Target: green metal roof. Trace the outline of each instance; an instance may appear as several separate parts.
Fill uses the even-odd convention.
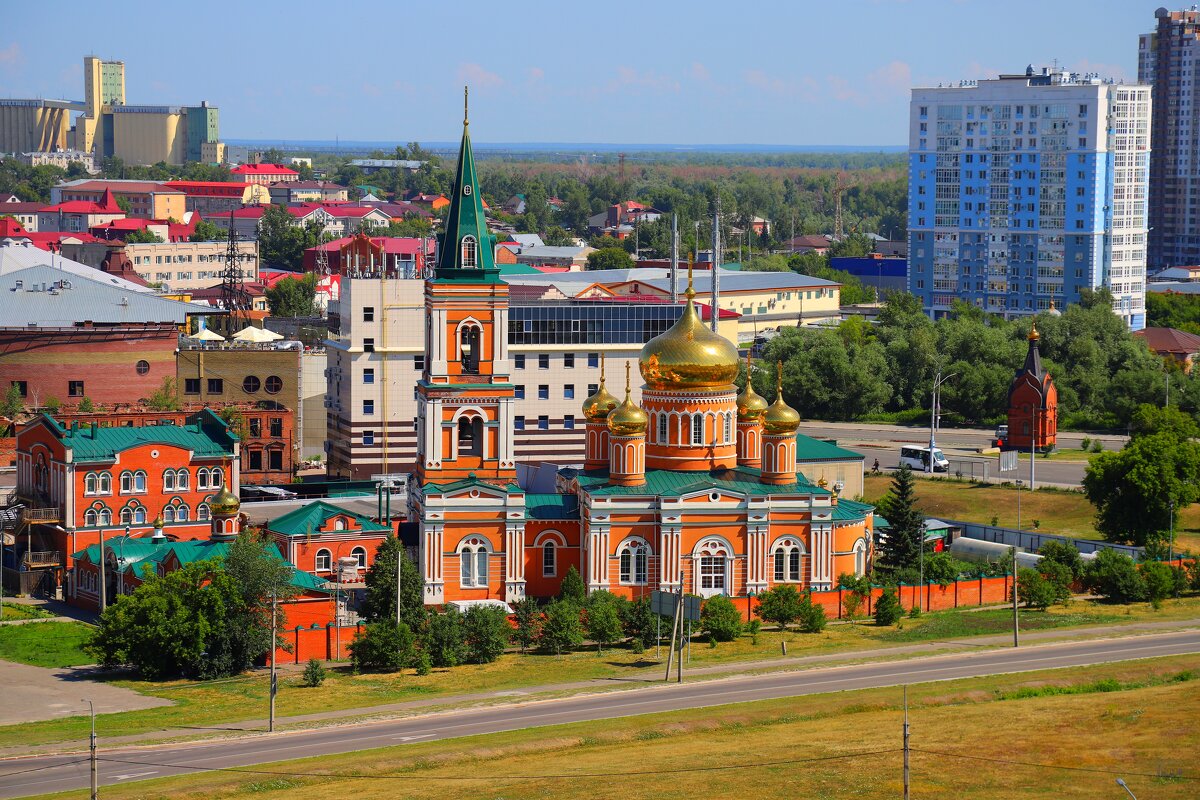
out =
[[[501,490],[511,493],[523,493],[518,485],[511,483],[504,486],[499,486],[493,483],[489,483],[477,477],[473,472],[468,478],[444,484],[430,482],[425,485],[432,488],[438,493],[444,493],[472,487],[485,487],[492,490]]]
[[[532,266],[525,264],[516,263],[512,264],[502,264],[497,266],[501,275],[530,274],[544,274],[539,270]]]
[[[526,495],[527,519],[554,520],[579,519],[579,510],[577,497],[573,495],[531,493]]]
[[[796,437],[797,445],[797,463],[802,466],[805,462],[828,461],[865,460],[862,454],[837,446],[836,444],[797,433]]]
[[[807,482],[798,480],[792,484],[772,485],[761,483],[759,470],[745,467],[713,473],[666,470],[647,470],[645,474],[646,482],[643,486],[618,486],[608,484],[608,470],[597,470],[577,473],[580,487],[597,496],[630,496],[659,495],[674,496],[715,489],[724,489],[731,492],[751,496],[766,496],[780,494],[809,494],[817,496],[830,496],[830,492]]]
[[[159,444],[178,447],[191,451],[198,457],[231,457],[238,438],[219,417],[206,408],[185,425],[154,425],[139,427],[103,427],[92,425],[65,427],[48,415],[42,415],[53,431],[72,452],[74,463],[112,462],[120,452],[145,444]]]
[[[875,509],[871,505],[847,499],[843,499],[839,498],[837,505],[833,508],[832,519],[835,521],[862,521],[868,513],[872,513]]]
[[[375,522],[367,517],[332,505],[322,501],[317,501],[301,507],[270,521],[267,525],[268,530],[288,537],[305,536],[316,533],[327,520],[336,516],[344,516],[354,518],[365,532],[385,532],[389,530],[388,526]]]
[[[500,283],[500,274],[494,260],[495,237],[489,234],[471,146],[467,116],[464,107],[464,128],[449,207],[445,221],[444,232],[439,238],[434,279],[477,283]],[[463,238],[471,236],[476,240],[477,267],[464,268],[461,263]]]

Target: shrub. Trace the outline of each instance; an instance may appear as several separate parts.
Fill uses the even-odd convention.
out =
[[[1130,557],[1111,549],[1105,548],[1098,552],[1095,559],[1087,566],[1083,578],[1084,587],[1111,602],[1126,603],[1144,600],[1148,594],[1145,580]]]
[[[704,602],[701,613],[701,631],[707,635],[714,641],[728,642],[733,640],[742,632],[742,619],[740,613],[731,599],[724,595],[716,595]]]
[[[356,671],[397,672],[410,665],[413,659],[413,634],[406,624],[390,620],[366,625],[355,637],[349,646],[352,666]]]
[[[563,600],[574,600],[576,604],[581,606],[586,600],[586,588],[577,569],[572,565],[563,579],[560,590],[559,598]]]
[[[922,614],[922,610],[920,604],[912,606],[907,616],[911,619],[918,619]]]
[[[1097,439],[1092,442],[1091,449],[1091,453],[1101,453],[1104,449],[1103,442],[1099,439]]]
[[[1072,591],[1071,585],[1073,580],[1073,576],[1070,568],[1064,564],[1044,558],[1038,565],[1039,572],[1052,589],[1052,603],[1065,603],[1070,599]]]
[[[414,661],[415,673],[420,676],[430,675],[432,669],[432,665],[429,655],[426,651],[422,650],[417,652]]]
[[[524,652],[537,641],[539,635],[542,615],[536,600],[531,597],[526,597],[514,604],[514,615],[516,623],[516,628],[513,634],[513,639]]]
[[[428,654],[433,666],[441,668],[455,666],[461,663],[465,657],[461,616],[457,610],[448,606],[443,612],[430,614],[422,647]]]
[[[1084,436],[1081,440],[1081,450],[1085,452],[1089,450],[1091,446],[1092,441],[1091,437]]]
[[[1055,593],[1054,587],[1038,571],[1031,568],[1021,568],[1018,573],[1017,583],[1018,599],[1028,608],[1045,609],[1054,601]]]
[[[1146,589],[1146,597],[1156,609],[1160,608],[1162,601],[1175,594],[1186,586],[1186,579],[1182,570],[1167,563],[1152,561],[1140,565],[1140,570]]]
[[[1069,569],[1072,579],[1079,578],[1083,571],[1083,561],[1079,552],[1074,546],[1066,542],[1051,540],[1044,543],[1038,553],[1043,556],[1043,562],[1038,566],[1043,566],[1047,561],[1061,564]]]
[[[505,611],[502,607],[488,606],[473,606],[462,616],[461,629],[463,634],[464,650],[467,662],[478,664],[491,663],[498,659],[508,645],[512,631]]]
[[[875,605],[874,618],[877,625],[882,626],[889,626],[894,625],[901,619],[903,612],[902,608],[894,592],[887,591],[881,596]]]
[[[314,658],[310,658],[307,663],[302,675],[303,685],[307,687],[314,688],[318,687],[322,685],[327,675],[326,670],[318,659]]]
[[[566,600],[558,600],[547,606],[539,640],[540,647],[557,655],[579,645],[583,642],[583,630],[580,618],[580,608],[576,603]]]
[[[759,617],[768,622],[776,623],[782,630],[786,630],[788,625],[797,619],[800,613],[800,595],[795,586],[787,584],[781,584],[759,595],[757,609]]]
[[[82,413],[92,413],[96,408],[90,398],[85,395],[78,404],[78,411]]]
[[[752,619],[746,626],[747,631],[751,637],[751,645],[758,645],[758,637],[761,631],[761,621],[757,619]]]
[[[813,602],[811,591],[805,591],[800,598],[799,611],[797,618],[800,630],[805,633],[819,633],[826,627],[827,619],[824,608],[820,605]]]
[[[955,582],[961,574],[969,569],[970,565],[955,558],[950,553],[942,551],[927,557],[924,566],[924,578],[926,582],[935,583],[944,588]]]
[[[838,579],[838,588],[843,590],[842,604],[846,617],[852,619],[857,616],[871,589],[870,579],[866,576],[858,577],[844,572]]]

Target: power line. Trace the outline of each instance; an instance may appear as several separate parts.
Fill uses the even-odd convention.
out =
[[[459,776],[405,775],[375,775],[264,770],[245,768],[206,767],[122,759],[104,758],[99,760],[113,763],[183,769],[195,772],[228,772],[245,774],[290,777],[305,777],[341,780],[369,779],[376,780],[440,780],[485,781],[605,778],[697,773],[780,766],[838,760],[899,752],[900,748],[884,749],[808,758],[772,761],[648,770],[580,773],[517,775]]]
[[[65,762],[22,770],[11,772],[0,773],[0,778],[6,778],[14,776],[63,767],[88,761],[90,759],[85,757]]]
[[[912,748],[912,752],[938,756],[964,759],[1011,765],[1113,775],[1129,775],[1137,777],[1160,778],[1168,777],[1174,779],[1189,781],[1200,781],[1200,776],[1184,775],[1166,775],[1159,773],[1136,772],[1128,770],[1119,770],[1039,763],[972,755],[934,751],[917,748]]]

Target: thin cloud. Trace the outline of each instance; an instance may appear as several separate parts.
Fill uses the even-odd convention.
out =
[[[19,43],[15,42],[5,48],[0,50],[0,66],[9,67],[16,66],[23,62],[24,58],[23,52]]]
[[[469,62],[458,65],[457,78],[473,88],[498,88],[504,84],[504,80],[497,74],[489,71],[477,63]]]

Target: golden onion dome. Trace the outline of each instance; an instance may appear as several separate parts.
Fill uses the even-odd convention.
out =
[[[223,486],[219,492],[209,503],[211,514],[219,516],[232,516],[237,514],[240,509],[240,501],[238,497],[229,491],[227,487]]]
[[[763,417],[764,429],[766,433],[775,435],[794,434],[797,430],[801,420],[799,413],[785,403],[782,394],[782,363],[777,364],[777,395],[775,400],[767,410]]]
[[[631,436],[640,434],[644,435],[648,426],[648,416],[644,410],[632,402],[629,381],[629,363],[626,367],[627,379],[625,400],[614,410],[607,415],[607,424],[611,434],[619,436]]]
[[[754,391],[751,380],[751,367],[749,354],[747,354],[746,386],[744,390],[738,394],[736,401],[738,420],[744,422],[761,422],[764,414],[768,407],[768,402]]]
[[[1040,338],[1040,334],[1036,328],[1036,323],[1031,328],[1031,330],[1028,336],[1028,340],[1032,342],[1037,342]]]
[[[728,387],[733,383],[738,371],[738,352],[733,344],[704,325],[695,307],[690,262],[689,279],[684,310],[677,322],[669,329],[644,345],[639,356],[639,370],[650,389],[675,389]]]
[[[588,421],[595,422],[600,422],[605,420],[610,412],[619,405],[617,399],[606,390],[604,371],[604,355],[601,353],[601,378],[597,391],[586,399],[583,404],[583,414]]]

